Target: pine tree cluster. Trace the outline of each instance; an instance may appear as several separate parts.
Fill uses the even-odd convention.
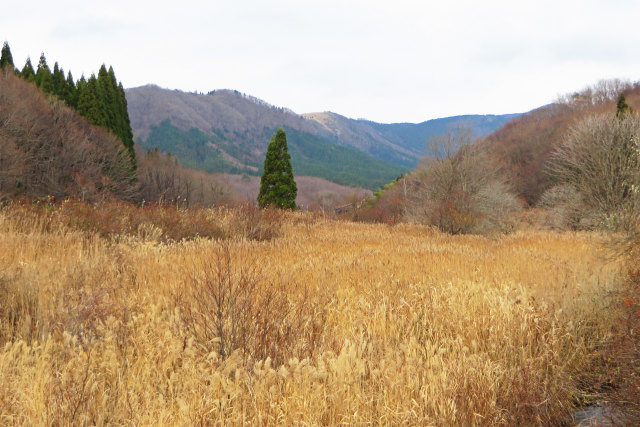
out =
[[[83,76],[75,82],[70,71],[65,75],[64,71],[56,61],[52,72],[42,52],[36,70],[28,57],[25,64],[21,71],[15,68],[11,52],[7,42],[4,42],[1,52],[0,61],[0,68],[7,68],[12,69],[20,76],[26,80],[35,83],[44,93],[53,95],[63,100],[70,106],[74,108],[92,124],[107,128],[119,137],[127,151],[131,160],[132,166],[135,170],[136,165],[133,136],[127,109],[127,103],[122,83],[117,81],[112,67],[101,66],[97,78],[94,73],[87,79]]]

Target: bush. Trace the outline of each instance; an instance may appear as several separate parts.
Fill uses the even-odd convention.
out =
[[[216,351],[223,360],[238,350],[245,360],[249,357],[254,361],[270,358],[276,366],[293,356],[304,357],[311,356],[322,331],[324,320],[321,312],[317,311],[305,293],[299,301],[290,301],[283,283],[264,283],[264,279],[255,263],[248,259],[232,254],[228,243],[220,243],[194,261],[192,267],[186,274],[188,278],[182,287],[177,288],[174,294],[174,303],[179,309],[181,323],[188,335],[194,337],[199,345],[208,352]]]
[[[447,135],[442,157],[423,161],[420,168],[409,177],[409,198],[407,204],[407,218],[418,223],[435,226],[444,231],[452,234],[469,233],[481,233],[493,231],[508,231],[511,227],[508,216],[522,207],[507,184],[499,175],[498,171],[491,163],[487,155],[475,146],[470,146],[470,134],[458,129],[457,133]]]
[[[638,115],[625,114],[618,117],[610,115],[596,115],[588,117],[571,128],[563,142],[553,155],[549,165],[549,172],[559,186],[548,191],[542,199],[542,203],[553,207],[564,216],[564,221],[573,228],[621,230],[627,229],[632,225],[637,205],[637,194],[640,181],[640,166],[638,158],[638,146],[640,135],[640,119]]]
[[[48,198],[34,203],[27,200],[11,203],[4,208],[5,215],[22,230],[28,231],[36,227],[46,233],[62,228],[80,231],[89,234],[97,234],[101,237],[111,239],[119,239],[123,237],[133,237],[141,240],[162,242],[188,240],[198,238],[229,239],[242,239],[262,241],[270,240],[279,236],[284,218],[283,212],[273,209],[262,210],[251,204],[242,204],[235,207],[210,209],[192,207],[184,209],[171,205],[152,204],[141,206],[119,201],[106,201],[93,204],[75,200],[67,200],[57,203]]]

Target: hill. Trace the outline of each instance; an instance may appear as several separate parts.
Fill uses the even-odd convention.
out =
[[[426,153],[426,141],[433,135],[443,131],[449,125],[462,121],[476,127],[478,136],[484,136],[515,116],[465,116],[433,120],[418,124],[381,124],[364,120],[355,120],[333,113],[318,113],[299,115],[285,108],[276,107],[256,98],[229,90],[215,90],[206,95],[164,89],[151,85],[126,90],[130,118],[135,140],[147,149],[155,148],[175,154],[184,165],[213,172],[245,173],[251,175],[259,175],[268,141],[277,127],[284,127],[287,134],[295,174],[321,177],[343,185],[352,185],[375,189],[388,182],[417,164]]]
[[[491,115],[464,115],[430,120],[419,123],[395,123],[387,124],[374,122],[362,119],[356,120],[350,119],[331,112],[302,114],[304,117],[317,121],[334,134],[339,142],[362,150],[376,157],[389,160],[395,163],[410,167],[414,167],[423,156],[431,154],[427,143],[431,137],[444,134],[453,127],[459,125],[471,128],[474,137],[485,137],[511,120],[517,118],[521,114]]]
[[[97,201],[112,197],[135,202],[152,202],[175,203],[210,206],[238,199],[244,200],[249,192],[254,200],[258,185],[256,175],[250,180],[241,179],[239,175],[226,177],[183,168],[171,158],[153,150],[146,152],[138,147],[136,172],[131,170],[129,157],[117,136],[103,127],[91,125],[87,119],[53,94],[46,94],[32,82],[20,78],[13,73],[0,71],[0,200],[5,201],[16,197],[56,199],[74,198],[89,201]],[[300,185],[298,203],[305,207],[313,207],[319,204],[330,206],[342,203],[344,197],[356,193],[363,193],[363,189],[342,186],[321,178],[298,175]],[[302,138],[300,146],[294,147],[294,155],[304,161],[305,152],[314,155],[314,140]],[[332,145],[321,152],[330,161],[336,161],[335,157],[345,154]],[[354,179],[366,176],[367,171],[353,168]],[[356,156],[367,156],[362,153],[352,150]]]
[[[557,146],[561,143],[568,129],[583,118],[598,113],[616,113],[616,101],[620,93],[625,93],[627,101],[636,112],[640,109],[640,86],[618,80],[600,81],[600,82],[579,92],[566,95],[553,104],[547,105],[527,113],[513,120],[478,143],[482,148],[486,149],[498,168],[504,173],[518,195],[529,205],[536,205],[541,195],[554,184],[546,170],[549,158]]]
[[[57,98],[46,96],[36,85],[18,77],[11,71],[0,70],[0,199],[23,196],[31,198],[58,198],[75,197],[94,201],[111,195],[128,201],[134,197],[136,188],[128,154],[123,149],[123,144],[117,136],[101,127],[93,126],[76,111]]]

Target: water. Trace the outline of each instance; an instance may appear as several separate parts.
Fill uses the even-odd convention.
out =
[[[599,426],[604,427],[625,425],[624,418],[620,411],[610,405],[606,402],[599,402],[589,406],[574,414],[574,418],[577,426]]]

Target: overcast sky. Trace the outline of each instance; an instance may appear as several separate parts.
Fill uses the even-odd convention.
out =
[[[76,78],[96,72],[102,63],[112,65],[126,88],[152,83],[171,89],[206,92],[220,88],[236,89],[299,113],[330,110],[353,118],[365,118],[381,122],[417,121],[462,114],[497,114],[527,111],[553,101],[558,95],[574,91],[605,78],[640,80],[640,0],[471,1],[349,0],[121,1],[50,1],[6,2],[0,15],[0,40],[8,40],[17,66],[21,69],[28,55],[35,65],[43,50],[51,67],[56,60]]]

